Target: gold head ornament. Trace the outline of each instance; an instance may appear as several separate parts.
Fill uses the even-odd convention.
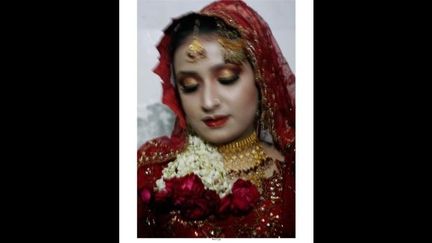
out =
[[[198,38],[199,31],[199,27],[200,23],[198,19],[195,22],[192,39],[192,42],[190,43],[186,52],[187,56],[187,61],[193,63],[197,61],[207,57],[206,52],[202,44]]]

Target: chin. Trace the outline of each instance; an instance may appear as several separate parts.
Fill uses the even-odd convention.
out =
[[[236,139],[238,136],[229,131],[225,131],[222,129],[214,129],[216,130],[208,131],[198,132],[198,135],[204,140],[212,144],[216,145],[220,145],[228,143]]]

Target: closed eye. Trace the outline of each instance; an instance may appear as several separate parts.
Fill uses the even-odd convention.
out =
[[[227,68],[222,68],[218,73],[218,80],[221,84],[228,85],[235,83],[239,78],[239,70],[235,69]]]
[[[197,85],[192,87],[186,86],[180,86],[180,90],[184,93],[191,93],[197,90],[198,86],[199,85]]]
[[[194,77],[189,77],[191,76],[187,77],[180,78],[179,82],[180,86],[180,90],[184,93],[191,93],[197,90],[197,89],[199,85],[199,81]]]
[[[237,75],[235,75],[231,77],[218,78],[218,80],[221,84],[228,85],[235,83],[239,78],[239,76]]]

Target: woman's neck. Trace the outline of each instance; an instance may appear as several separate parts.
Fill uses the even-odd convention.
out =
[[[229,172],[247,172],[259,166],[266,157],[265,153],[262,146],[257,137],[257,136],[254,130],[250,135],[244,138],[239,139],[227,144],[222,145],[217,147],[219,152],[221,153],[224,159],[224,164],[226,168]]]

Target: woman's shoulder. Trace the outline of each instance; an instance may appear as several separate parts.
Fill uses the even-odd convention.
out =
[[[266,155],[273,161],[280,166],[277,166],[277,167],[285,172],[284,174],[294,176],[295,172],[295,151],[294,147],[290,147],[285,153],[283,153],[277,149],[274,145],[263,142],[261,142],[261,144]]]
[[[156,180],[162,176],[162,170],[166,167],[168,163],[176,158],[178,152],[182,150],[183,144],[181,141],[177,141],[174,139],[164,136],[150,140],[142,145],[137,152],[137,158],[138,188],[149,187],[149,188],[153,187]]]
[[[162,136],[164,137],[159,137],[148,141],[141,146],[140,147],[137,152],[137,158],[138,168],[144,165],[155,164],[163,163],[171,160],[175,158],[177,154],[184,148],[185,142],[181,140],[177,139],[170,138],[166,136]]]
[[[156,180],[157,180],[162,176],[162,172],[168,163],[169,162],[165,162],[163,163],[154,163],[144,164],[138,167],[137,172],[138,190],[140,190],[144,188],[148,188],[150,189],[154,187]]]

